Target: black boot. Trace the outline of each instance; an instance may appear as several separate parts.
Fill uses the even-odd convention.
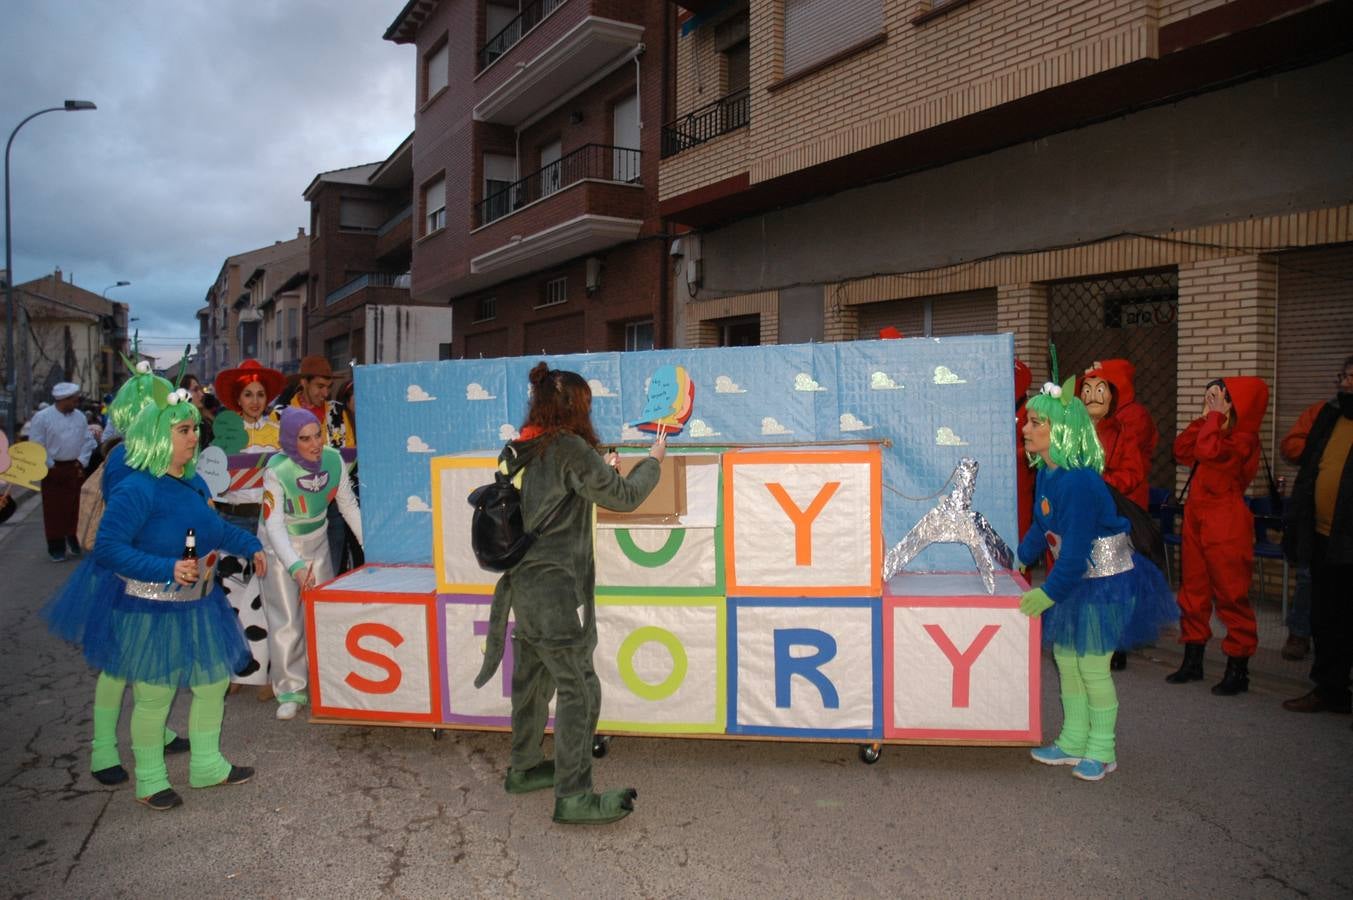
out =
[[[1248,690],[1249,681],[1248,676],[1248,657],[1227,656],[1227,664],[1222,681],[1210,689],[1214,695],[1225,696],[1231,696]]]
[[[1203,679],[1203,659],[1205,644],[1188,643],[1184,645],[1184,658],[1178,670],[1166,677],[1167,683],[1179,684]]]

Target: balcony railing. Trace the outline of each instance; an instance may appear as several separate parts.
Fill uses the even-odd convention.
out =
[[[587,144],[520,180],[490,194],[476,205],[475,226],[479,227],[503,217],[526,205],[585,179],[597,179],[639,184],[642,155],[641,150],[598,144]]]
[[[489,39],[479,52],[479,70],[483,70],[505,53],[542,20],[567,0],[535,0],[525,7],[519,15],[500,31]]]
[[[353,279],[326,295],[325,306],[332,306],[351,296],[364,288],[375,287],[409,288],[409,274],[372,273],[366,273]]]
[[[412,203],[401,209],[384,222],[376,231],[377,236],[382,236],[386,234],[406,219],[410,218],[412,211]]]
[[[685,116],[663,126],[661,156],[665,158],[747,125],[750,112],[750,91],[744,88],[693,111]]]

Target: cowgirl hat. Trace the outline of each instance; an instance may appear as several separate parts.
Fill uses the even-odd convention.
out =
[[[224,370],[217,375],[213,383],[216,396],[224,406],[237,413],[241,412],[238,396],[243,387],[255,381],[261,383],[269,401],[276,399],[283,389],[286,382],[285,376],[279,371],[264,366],[255,359],[246,359],[236,368]]]

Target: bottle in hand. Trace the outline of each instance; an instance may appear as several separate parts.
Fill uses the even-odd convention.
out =
[[[190,528],[186,530],[184,549],[181,558],[185,560],[196,560],[198,557],[195,533],[194,529]]]

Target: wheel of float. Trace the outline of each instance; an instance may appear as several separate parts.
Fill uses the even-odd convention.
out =
[[[442,738],[444,733],[442,729],[433,728],[431,731],[431,735],[434,741],[438,741]]]
[[[863,763],[871,765],[877,762],[881,756],[881,745],[877,743],[860,745],[859,754],[860,758]]]
[[[609,750],[610,737],[602,735],[595,735],[592,746],[592,757],[599,759],[605,757]]]

